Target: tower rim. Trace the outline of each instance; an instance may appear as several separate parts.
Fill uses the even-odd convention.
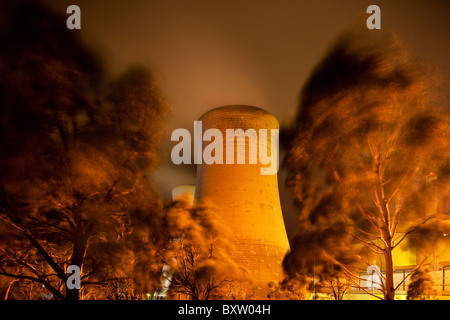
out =
[[[234,104],[230,105],[226,105],[217,107],[210,110],[201,115],[198,120],[203,120],[217,113],[232,112],[248,113],[255,117],[255,116],[264,117],[269,117],[279,123],[277,118],[270,112],[262,108],[250,105],[238,104]]]

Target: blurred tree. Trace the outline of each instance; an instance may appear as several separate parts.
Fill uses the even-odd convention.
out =
[[[303,300],[307,299],[308,291],[308,280],[306,280],[304,276],[294,275],[296,276],[291,275],[286,277],[280,282],[272,281],[268,283],[269,289],[268,299],[275,300]]]
[[[89,291],[85,286],[96,285],[98,294],[109,282],[136,276],[136,285],[142,293],[154,287],[155,272],[162,266],[156,263],[155,246],[162,241],[161,216],[161,202],[146,175],[157,165],[156,149],[159,138],[160,122],[166,110],[154,78],[145,67],[133,67],[116,79],[110,79],[104,71],[100,62],[65,25],[64,17],[55,16],[52,12],[34,1],[2,1],[0,3],[0,74],[0,219],[0,273],[11,298],[31,298],[78,299],[80,293],[77,289],[65,290],[67,265],[78,265],[82,271],[82,291]],[[20,287],[29,285],[30,281],[40,284],[36,294],[24,296]],[[142,269],[145,264],[145,276]]]
[[[434,289],[435,280],[431,274],[431,269],[428,267],[420,267],[414,271],[411,275],[411,279],[408,287],[407,294],[407,300],[429,300],[433,298],[437,294],[437,290]]]
[[[351,287],[352,281],[341,272],[336,272],[336,270],[322,270],[322,272],[315,274],[311,277],[306,274],[291,274],[287,276],[280,282],[269,282],[270,293],[268,295],[268,299],[283,300],[316,300],[330,297],[335,300],[342,300],[346,291]],[[332,268],[337,267],[333,263]]]
[[[329,264],[324,267],[321,272],[317,275],[317,279],[313,278],[310,286],[314,286],[313,291],[317,294],[321,294],[330,297],[335,300],[343,300],[345,292],[352,286],[352,279],[343,271],[340,265],[333,263],[334,264]]]
[[[358,280],[357,274],[366,268],[358,264],[368,249],[374,256],[381,255],[385,272],[383,284],[384,299],[394,299],[396,289],[393,278],[394,265],[393,252],[407,237],[425,226],[439,225],[439,216],[436,210],[430,212],[430,202],[437,204],[449,185],[449,118],[433,100],[433,79],[425,76],[417,65],[412,62],[393,34],[381,32],[376,35],[364,31],[360,34],[354,33],[341,36],[322,62],[317,66],[303,89],[298,114],[285,140],[287,152],[284,162],[288,170],[287,184],[294,194],[295,202],[299,209],[298,228],[291,245],[292,252],[285,257],[284,266],[288,274],[296,272],[324,274],[324,268],[338,271],[343,275]],[[435,193],[430,197],[430,188],[425,179],[430,171],[440,173],[437,189],[443,194]],[[442,231],[435,227],[436,234]]]
[[[169,296],[180,294],[187,296],[194,300],[243,299],[248,298],[252,291],[250,283],[246,283],[246,272],[231,259],[229,244],[221,236],[225,231],[214,218],[213,209],[203,206],[189,207],[184,200],[172,203],[168,212],[167,219],[172,239],[170,244],[162,254],[166,263],[170,268],[166,278],[170,284],[169,291]]]

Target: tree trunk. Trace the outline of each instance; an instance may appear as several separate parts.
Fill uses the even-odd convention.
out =
[[[385,283],[385,299],[388,300],[394,300],[395,296],[394,283],[393,275],[394,277],[394,269],[392,253],[392,249],[390,245],[385,249],[385,273],[386,282]]]
[[[80,290],[75,288],[73,289],[68,289],[66,285],[66,300],[79,300],[79,292]]]
[[[84,259],[87,248],[87,238],[82,231],[76,234],[75,239],[73,251],[71,261],[71,265],[77,265],[82,271],[83,262],[84,264]],[[66,300],[79,300],[79,295],[80,289],[75,289],[77,288],[71,289],[67,288],[67,282],[66,284]]]

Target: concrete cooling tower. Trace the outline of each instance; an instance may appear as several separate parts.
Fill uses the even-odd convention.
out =
[[[197,166],[197,173],[195,195],[195,203],[205,203],[214,207],[220,223],[224,225],[228,232],[225,237],[234,245],[233,258],[239,265],[248,270],[257,289],[252,299],[266,299],[268,291],[268,282],[282,280],[282,268],[281,263],[284,256],[289,249],[289,245],[280,204],[276,170],[273,174],[263,175],[260,168],[267,168],[269,164],[261,164],[259,157],[257,163],[250,163],[248,154],[259,154],[260,148],[266,148],[268,153],[278,152],[278,148],[271,150],[270,135],[271,129],[279,129],[279,123],[273,115],[262,109],[249,106],[226,106],[211,110],[200,117],[203,132],[211,128],[219,129],[223,136],[223,164],[214,163],[210,164],[202,163]],[[234,151],[245,151],[245,164],[238,163],[236,155],[233,164],[225,163],[227,129],[255,129],[259,139],[236,140]],[[267,129],[268,135],[260,137],[260,129]],[[211,142],[203,141],[203,150]]]

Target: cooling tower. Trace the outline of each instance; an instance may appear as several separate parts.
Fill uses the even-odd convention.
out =
[[[255,164],[249,164],[249,155],[255,147],[258,150],[258,142],[247,140],[245,148],[246,153],[245,164],[237,164],[236,158],[233,164],[225,164],[225,153],[226,129],[255,129],[258,134],[258,140],[260,147],[269,148],[268,153],[277,152],[278,148],[270,151],[270,129],[279,129],[279,123],[273,115],[262,109],[249,106],[226,106],[211,110],[200,117],[204,132],[212,127],[218,129],[222,132],[224,145],[223,150],[224,164],[209,164],[202,163],[197,166],[197,173],[195,195],[195,203],[205,202],[215,208],[219,221],[228,231],[225,237],[234,245],[233,258],[239,265],[248,270],[257,289],[252,299],[266,299],[268,291],[268,281],[279,281],[282,277],[282,268],[281,263],[285,254],[289,249],[289,245],[281,209],[278,190],[277,174],[265,175],[261,174],[261,168],[269,165],[262,165],[259,161]],[[268,129],[267,138],[259,139],[259,129]],[[244,150],[242,143],[239,147],[236,142],[236,150]],[[211,142],[203,141],[203,149]]]

